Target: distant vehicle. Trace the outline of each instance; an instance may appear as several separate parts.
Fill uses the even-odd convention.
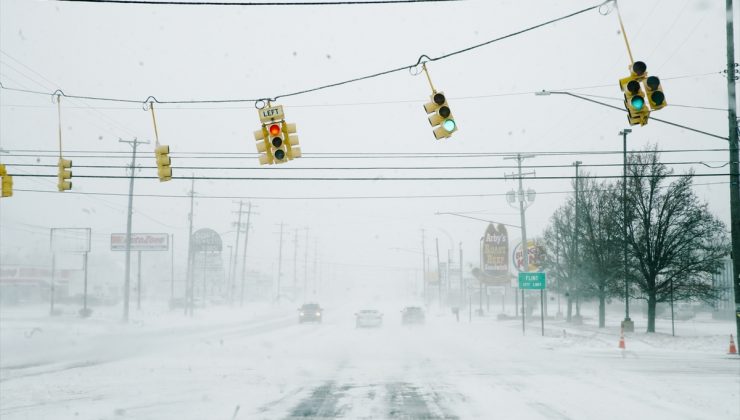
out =
[[[373,309],[365,309],[355,313],[356,321],[356,328],[371,327],[380,327],[382,324],[382,320],[383,314],[377,310]]]
[[[696,315],[693,307],[689,305],[678,305],[674,312],[674,318],[677,320],[688,320],[693,319]]]
[[[176,309],[185,308],[187,303],[187,302],[185,298],[171,298],[169,301],[169,309],[172,310]]]
[[[318,303],[305,303],[298,309],[299,313],[299,323],[310,322],[322,322],[322,314],[323,310]]]
[[[424,311],[421,307],[413,306],[408,306],[401,311],[402,315],[402,324],[423,324],[425,321],[425,316]]]

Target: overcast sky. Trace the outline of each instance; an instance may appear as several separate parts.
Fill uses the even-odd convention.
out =
[[[435,141],[422,107],[432,92],[424,76],[402,71],[373,79],[279,100],[289,122],[296,122],[304,158],[276,167],[260,167],[254,154],[233,159],[202,158],[192,152],[255,153],[253,133],[260,125],[252,103],[205,105],[158,105],[156,112],[161,143],[170,144],[174,176],[309,177],[504,177],[513,161],[494,156],[461,159],[319,158],[315,153],[498,153],[577,152],[561,156],[539,155],[525,162],[530,165],[563,165],[555,168],[536,168],[537,176],[573,176],[572,162],[579,160],[585,165],[622,163],[622,154],[586,154],[595,151],[621,151],[625,114],[567,96],[534,96],[533,91],[578,88],[577,93],[605,96],[604,102],[620,106],[618,79],[627,75],[629,61],[615,11],[605,16],[595,10],[549,26],[428,65],[435,88],[445,92],[460,129],[450,140]],[[472,0],[459,3],[312,7],[223,7],[128,5],[5,0],[0,3],[0,80],[7,87],[145,101],[151,95],[162,101],[272,97],[415,63],[420,55],[438,56],[595,5],[599,0]],[[292,277],[293,235],[299,229],[300,268],[308,226],[312,260],[316,239],[321,261],[339,277],[394,280],[407,278],[421,263],[421,255],[392,248],[420,251],[424,228],[428,253],[436,236],[443,256],[461,241],[466,261],[477,263],[478,242],[486,223],[434,213],[448,211],[480,213],[470,215],[519,225],[519,212],[509,207],[503,194],[517,185],[511,180],[423,181],[228,181],[196,181],[195,228],[212,227],[231,245],[237,198],[206,198],[210,196],[251,197],[255,212],[248,253],[251,268],[275,274],[280,224],[285,222],[284,273]],[[661,77],[669,106],[653,115],[727,137],[727,112],[675,106],[688,105],[726,109],[724,2],[704,0],[621,0],[621,9],[635,58],[646,61],[649,73]],[[48,227],[92,227],[97,266],[123,261],[123,253],[109,254],[109,233],[126,231],[127,179],[73,178],[73,192],[120,193],[122,197],[21,191],[0,203],[0,251],[4,264],[30,261],[18,258],[38,254],[38,263],[48,263]],[[73,157],[74,165],[127,165],[131,148],[118,139],[155,140],[151,116],[140,104],[61,99],[64,151],[127,152],[114,159]],[[48,96],[1,90],[0,95],[0,146],[10,154],[0,154],[2,162],[56,164],[58,110]],[[184,198],[135,197],[134,232],[174,232],[178,261],[184,261],[190,181],[137,180],[135,193],[177,195]],[[628,140],[630,150],[655,144],[661,149],[727,149],[725,141],[654,122],[634,129]],[[524,181],[539,194],[527,213],[528,236],[540,235],[554,210],[568,197],[570,179]],[[697,177],[695,191],[723,221],[730,222],[727,177]],[[664,162],[700,161],[720,167],[728,158],[726,150],[663,154]],[[55,191],[57,179],[15,176],[15,190]],[[264,199],[305,197],[469,195],[488,196],[400,199]],[[481,169],[389,170],[335,170],[331,168],[487,166]],[[74,175],[126,175],[123,168],[75,168]],[[56,167],[13,167],[10,173],[56,175]],[[727,173],[704,165],[675,165],[676,172]],[[152,143],[140,146],[141,166],[154,166]],[[597,175],[621,175],[618,166],[583,168]],[[181,166],[223,166],[245,168],[238,170],[187,170]],[[150,259],[166,268],[168,259],[161,255]],[[369,266],[403,267],[410,270],[377,269]],[[155,169],[144,169],[139,174],[153,176]]]

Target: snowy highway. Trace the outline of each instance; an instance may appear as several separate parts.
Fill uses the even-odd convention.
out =
[[[3,318],[3,353],[0,382],[0,416],[4,419],[508,419],[736,419],[740,413],[740,361],[719,351],[664,349],[642,333],[627,337],[627,351],[619,351],[613,328],[602,332],[568,330],[553,325],[542,338],[536,322],[529,325],[526,337],[522,337],[520,321],[462,317],[460,324],[448,313],[429,312],[425,326],[400,326],[400,314],[387,309],[383,327],[372,329],[355,329],[352,308],[327,308],[324,323],[298,324],[294,308],[282,307],[239,318],[203,315],[193,323],[140,325],[66,324],[45,319]]]

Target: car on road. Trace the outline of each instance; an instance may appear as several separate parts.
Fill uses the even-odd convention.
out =
[[[355,312],[356,322],[356,328],[373,327],[380,327],[382,324],[383,314],[379,311],[375,309],[363,309],[356,313]]]
[[[323,310],[318,303],[305,303],[298,309],[299,313],[299,323],[310,322],[322,322],[322,316]]]
[[[411,324],[424,324],[425,320],[425,314],[423,308],[416,306],[407,306],[401,311],[402,317],[402,324],[406,325]]]

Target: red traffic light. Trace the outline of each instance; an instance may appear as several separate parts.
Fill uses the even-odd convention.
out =
[[[280,134],[281,130],[280,126],[278,124],[274,124],[269,127],[269,132],[271,136],[276,136]]]

